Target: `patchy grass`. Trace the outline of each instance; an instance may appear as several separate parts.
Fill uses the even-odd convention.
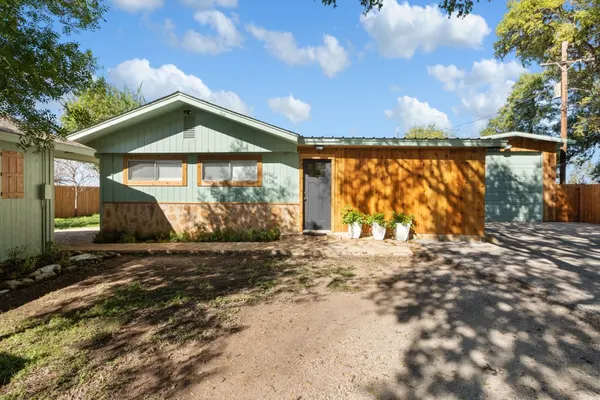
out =
[[[95,215],[88,216],[68,218],[55,218],[55,230],[64,229],[86,227],[90,227],[99,226],[100,221],[99,214],[93,214]]]
[[[339,265],[343,261],[335,259],[244,258],[209,256],[203,257],[173,257],[133,258],[113,272],[105,270],[101,276],[89,278],[81,289],[53,292],[53,301],[39,299],[39,311],[22,316],[15,310],[0,316],[0,399],[51,398],[87,398],[170,397],[171,385],[163,383],[157,388],[149,384],[141,385],[139,381],[158,374],[170,374],[186,365],[188,358],[200,357],[204,344],[217,338],[233,334],[243,329],[238,320],[240,308],[268,300],[281,293],[296,296],[310,296],[314,287],[340,291],[357,291],[360,283],[352,265]],[[62,304],[59,308],[48,311],[47,304]],[[87,287],[91,292],[81,293]]]

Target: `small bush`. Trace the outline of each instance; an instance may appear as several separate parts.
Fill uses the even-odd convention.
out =
[[[268,229],[251,229],[245,230],[223,229],[216,229],[212,231],[208,231],[205,225],[196,225],[195,233],[185,232],[179,233],[172,231],[168,234],[158,233],[151,235],[141,235],[119,230],[107,231],[100,231],[94,238],[94,243],[136,243],[157,242],[162,243],[169,242],[174,243],[197,242],[266,242],[279,240],[281,236],[281,232],[279,228],[275,227]]]
[[[364,224],[365,222],[366,216],[358,211],[348,206],[345,206],[342,212],[342,222],[345,224],[349,225],[355,223]]]
[[[413,226],[415,221],[415,218],[413,214],[408,215],[404,213],[396,213],[394,210],[390,223],[391,229],[395,229],[398,224],[405,225]]]
[[[45,250],[42,254],[36,255],[30,255],[29,250],[27,246],[18,246],[6,252],[7,260],[0,264],[0,280],[7,279],[16,279],[27,275],[40,267],[51,264],[61,264],[61,266],[69,266],[68,258],[71,253],[62,251],[52,242],[48,242]]]
[[[383,213],[374,213],[376,214],[368,215],[366,219],[368,224],[371,225],[374,223],[376,223],[383,227],[387,227],[388,224]]]

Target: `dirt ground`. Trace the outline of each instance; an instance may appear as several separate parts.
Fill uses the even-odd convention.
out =
[[[0,315],[0,362],[13,368],[0,392],[8,398],[143,399],[452,399],[590,399],[600,397],[600,329],[580,319],[567,307],[551,303],[525,283],[492,277],[462,263],[460,267],[438,258],[420,246],[414,246],[414,257],[285,258],[201,256],[122,257],[40,286],[36,291],[22,292],[1,300],[2,309],[14,308]]]

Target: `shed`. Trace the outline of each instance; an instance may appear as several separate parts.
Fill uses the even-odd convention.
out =
[[[30,254],[39,254],[54,237],[54,184],[53,169],[54,158],[63,158],[89,162],[95,162],[94,150],[78,143],[69,141],[56,141],[53,149],[38,150],[34,149],[23,150],[19,145],[20,138],[22,134],[13,123],[0,118],[0,260],[6,259],[10,250],[20,248]]]

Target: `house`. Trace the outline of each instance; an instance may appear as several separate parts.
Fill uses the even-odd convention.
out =
[[[94,148],[100,164],[101,230],[122,230],[143,234],[192,230],[201,225],[209,229],[225,227],[239,229],[279,226],[283,232],[300,232],[304,230],[345,231],[341,218],[342,208],[348,204],[366,213],[401,211],[414,214],[417,220],[416,233],[423,235],[453,235],[482,236],[486,220],[552,221],[552,201],[558,140],[542,136],[512,133],[476,139],[407,140],[383,138],[353,138],[303,137],[297,134],[182,93],[177,92],[70,135],[70,139]]]
[[[53,149],[40,150],[32,149],[25,151],[18,146],[22,134],[12,122],[4,119],[0,119],[0,260],[7,258],[7,253],[12,249],[21,247],[30,254],[39,254],[54,237],[54,199],[53,170],[54,158],[64,158],[87,162],[95,162],[94,150],[79,143],[68,141],[56,141]]]

